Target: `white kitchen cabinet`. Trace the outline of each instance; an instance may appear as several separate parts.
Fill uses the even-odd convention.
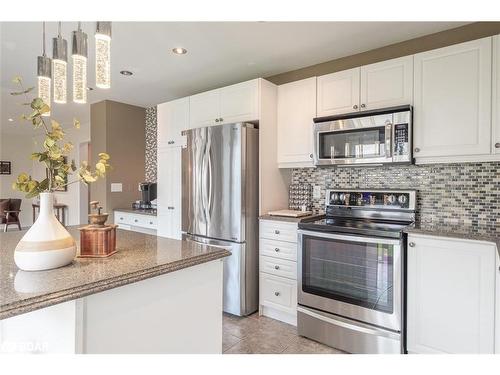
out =
[[[181,188],[182,184],[181,179],[181,157],[182,147],[170,147],[172,148],[159,149],[158,152],[157,190],[158,216],[157,232],[158,236],[167,237],[177,239],[181,239]]]
[[[360,110],[369,110],[394,106],[413,104],[413,55],[384,61],[360,67],[360,72],[361,76],[360,81]]]
[[[444,238],[410,233],[408,237],[408,274],[407,297],[408,306],[407,327],[407,345],[409,353],[495,353],[495,279],[497,274],[496,263],[497,252],[495,244],[486,242]]]
[[[310,78],[281,85],[278,88],[277,141],[278,163],[279,167],[283,168],[304,167],[313,167],[313,120],[316,115],[316,77]]]
[[[359,110],[360,102],[360,67],[352,69],[346,70],[317,77],[317,110],[316,116],[321,117],[354,112]]]
[[[189,125],[189,98],[183,98],[175,100],[157,105],[157,144],[160,148],[165,147],[180,146],[182,143],[182,131],[186,130]]]
[[[293,222],[286,222],[274,220],[260,220],[259,225],[259,270],[259,314],[288,323],[293,325],[297,324],[297,244],[297,223]]]
[[[189,98],[189,128],[196,128],[237,122],[254,121],[259,120],[259,79],[252,80],[194,95]]]
[[[492,99],[493,126],[492,149],[494,154],[500,155],[500,35],[498,35],[493,37],[493,101]]]
[[[448,161],[474,161],[474,155],[490,155],[491,141],[491,103],[492,37],[472,41],[425,52],[414,55],[414,155],[418,162],[438,161],[442,158],[449,158]]]
[[[136,231],[137,232],[155,235],[157,232],[157,217],[153,215],[137,212],[114,210],[114,224],[118,225],[118,228],[126,230]]]

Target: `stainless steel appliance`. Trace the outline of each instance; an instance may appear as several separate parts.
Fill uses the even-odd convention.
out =
[[[348,352],[357,353],[404,353],[404,316],[403,312],[404,290],[403,286],[405,250],[402,229],[415,221],[415,191],[343,190],[327,190],[326,195],[326,215],[324,219],[310,222],[299,223],[298,294],[298,330],[299,334]]]
[[[141,193],[141,198],[138,209],[142,209],[146,210],[155,208],[151,202],[157,199],[157,184],[149,182],[139,183],[139,190]]]
[[[258,310],[258,130],[252,124],[236,123],[189,130],[184,132],[186,136],[186,146],[182,151],[182,228],[185,239],[215,246],[224,247],[231,251],[232,255],[224,259],[224,311],[236,315],[247,315]]]
[[[314,160],[316,166],[335,165],[341,165],[345,166],[367,164],[412,163],[412,106],[400,106],[377,110],[360,112],[314,119]]]

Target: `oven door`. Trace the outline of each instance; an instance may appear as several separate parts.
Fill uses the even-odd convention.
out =
[[[381,115],[372,117],[341,120],[314,124],[314,147],[315,165],[321,165],[377,164],[393,162],[393,155],[392,144],[393,136],[392,115]]]
[[[401,332],[401,245],[399,240],[379,238],[373,238],[299,230],[298,289],[298,304],[352,319]]]

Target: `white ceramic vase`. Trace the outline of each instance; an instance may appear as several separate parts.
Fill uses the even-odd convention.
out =
[[[72,262],[76,255],[76,244],[73,238],[63,225],[59,222],[54,213],[53,206],[54,198],[53,193],[40,193],[40,210],[38,218],[30,229],[26,233],[16,247],[14,255],[15,264],[22,270],[27,271],[36,271],[56,268],[67,265]]]

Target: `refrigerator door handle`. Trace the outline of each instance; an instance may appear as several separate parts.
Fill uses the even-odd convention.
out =
[[[208,216],[211,217],[212,210],[213,192],[213,171],[212,156],[211,145],[209,145],[208,152],[208,175],[209,179],[208,188]]]
[[[194,242],[202,245],[206,245],[219,248],[230,250],[234,243],[230,242],[222,241],[212,239],[204,238],[197,237],[192,235],[186,234],[184,238],[188,241]]]

